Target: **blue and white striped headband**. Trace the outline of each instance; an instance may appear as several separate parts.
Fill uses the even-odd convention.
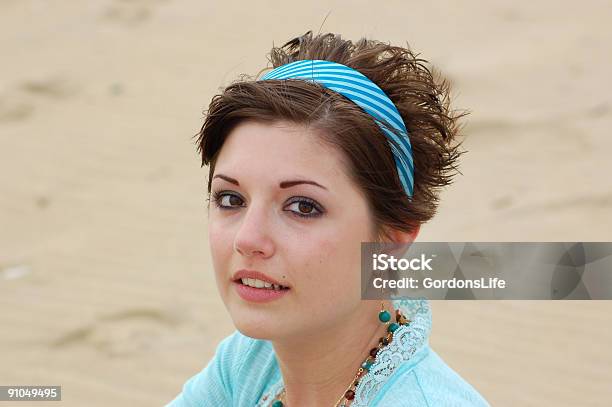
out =
[[[367,113],[372,116],[389,140],[395,160],[398,173],[401,182],[407,195],[411,198],[413,191],[413,177],[414,171],[412,151],[407,129],[399,112],[394,104],[381,88],[360,72],[342,64],[323,60],[300,60],[280,66],[265,74],[260,80],[302,79],[315,82],[344,96],[359,106]],[[384,122],[399,132],[402,136],[400,137],[385,127]]]

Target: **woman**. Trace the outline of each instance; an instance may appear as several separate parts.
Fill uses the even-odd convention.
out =
[[[360,281],[361,242],[409,243],[416,238],[420,226],[435,214],[438,189],[450,183],[460,154],[457,141],[459,115],[448,109],[448,84],[438,80],[410,50],[364,39],[353,43],[333,34],[312,35],[311,31],[271,50],[270,59],[275,69],[257,80],[245,79],[234,83],[213,99],[198,138],[198,150],[202,155],[202,165],[210,165],[208,188],[213,205],[209,209],[209,239],[218,290],[237,330],[218,345],[215,356],[205,369],[187,381],[171,406],[481,406],[489,404],[428,346],[431,321],[429,304],[425,299],[362,301]]]

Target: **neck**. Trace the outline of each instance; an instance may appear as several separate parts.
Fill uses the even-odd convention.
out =
[[[302,334],[297,337],[285,338],[273,341],[274,348],[285,385],[285,402],[288,407],[311,406],[333,406],[345,393],[371,349],[378,345],[380,337],[385,335],[387,327],[378,320],[379,302],[367,301],[361,311],[334,326],[318,330],[311,335]],[[390,301],[385,301],[385,307],[394,316],[394,309]]]

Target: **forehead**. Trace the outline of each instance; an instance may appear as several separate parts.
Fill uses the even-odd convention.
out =
[[[342,154],[337,149],[322,142],[315,132],[303,126],[283,121],[272,123],[263,123],[251,121],[246,121],[237,125],[230,133],[226,139],[217,159],[214,172],[230,172],[237,176],[257,175],[259,177],[266,175],[270,176],[277,175],[302,175],[319,176],[323,178],[343,177],[345,173]]]

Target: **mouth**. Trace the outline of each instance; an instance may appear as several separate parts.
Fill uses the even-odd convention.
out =
[[[235,278],[231,281],[237,294],[244,300],[251,303],[264,303],[278,300],[289,293],[291,288],[280,284],[276,281],[261,273],[253,271],[241,271],[236,273]]]
[[[258,279],[252,278],[240,278],[233,280],[235,283],[253,288],[262,290],[281,291],[285,291],[291,288],[278,284],[270,283],[270,282]]]
[[[241,269],[234,273],[232,277],[233,282],[239,285],[259,290],[282,291],[286,291],[290,289],[290,285],[283,285],[277,280],[260,271],[253,270]]]

